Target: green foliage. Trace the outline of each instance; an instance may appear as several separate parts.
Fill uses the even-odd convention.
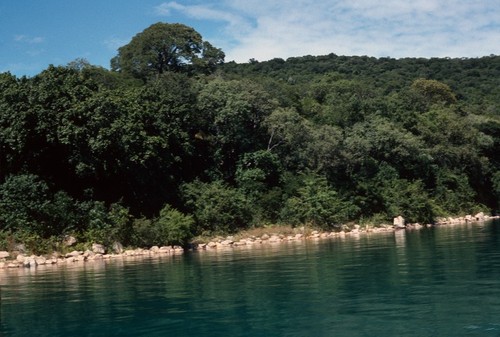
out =
[[[186,245],[193,236],[192,229],[194,221],[192,216],[183,214],[177,210],[173,209],[170,205],[166,205],[160,212],[155,224],[158,228],[160,244],[169,244]]]
[[[409,221],[431,222],[434,216],[469,213],[485,206],[494,211],[499,209],[500,121],[500,55],[473,59],[399,59],[329,55],[223,64],[223,52],[204,41],[194,29],[183,25],[158,23],[138,34],[113,58],[113,72],[78,59],[63,67],[51,66],[33,78],[18,78],[8,73],[0,74],[0,234],[33,243],[72,233],[83,241],[110,244],[116,240],[124,244],[143,245],[186,242],[192,234],[229,232],[270,222],[311,223],[325,228],[357,218],[389,220],[400,213]]]
[[[85,217],[82,216],[81,221],[86,221],[86,226],[82,228],[77,232],[72,233],[78,235],[79,241],[87,244],[98,243],[111,248],[114,242],[119,242],[125,245],[132,243],[133,229],[133,217],[129,214],[129,210],[120,204],[113,204],[107,207],[101,202],[83,202],[80,206]]]
[[[201,35],[192,28],[178,23],[171,24],[159,22],[150,26],[140,33],[133,37],[131,41],[126,45],[118,49],[118,55],[112,59],[111,64],[112,69],[145,80],[149,79],[155,76],[160,75],[167,71],[182,72],[199,69],[203,72],[209,72],[214,70],[215,66],[223,62],[225,54],[220,50],[214,47],[207,41],[203,41]]]
[[[19,230],[14,232],[8,231],[0,231],[0,249],[8,251],[16,251],[21,245],[25,254],[33,254],[38,255],[51,253],[60,249],[60,242],[59,238],[55,236],[47,237],[43,237],[36,233],[31,232],[29,231]]]
[[[264,150],[253,152],[245,153],[238,163],[236,174],[236,179],[238,186],[249,193],[257,192],[256,193],[262,192],[272,187],[276,187],[280,184],[282,169],[278,156],[271,152]]]
[[[129,235],[130,219],[127,209],[117,204],[112,205],[108,210],[102,201],[89,201],[79,202],[70,197],[66,192],[62,191],[51,193],[48,185],[37,176],[28,174],[24,175],[9,176],[4,184],[0,185],[0,220],[1,230],[16,233],[24,233],[22,237],[27,238],[34,242],[33,237],[48,239],[70,233],[80,233],[84,241],[110,244],[116,240],[126,240]]]
[[[247,228],[252,222],[252,216],[251,205],[247,197],[239,190],[228,186],[221,181],[216,181],[209,183],[204,183],[197,181],[183,185],[183,196],[188,210],[193,214],[197,228],[197,233],[228,233],[233,232],[239,229]]]
[[[493,189],[496,197],[497,202],[496,207],[497,207],[496,210],[499,211],[500,211],[500,171],[496,171],[493,175],[492,180]]]
[[[452,104],[457,102],[455,95],[449,86],[443,83],[436,80],[422,79],[417,79],[412,83],[411,88],[415,94],[422,106],[427,108],[433,104]]]
[[[476,205],[474,202],[475,192],[470,186],[468,177],[462,173],[457,173],[450,170],[440,170],[436,178],[435,197],[435,201],[441,210],[441,214],[461,214],[470,212]]]
[[[48,185],[37,176],[30,174],[24,174],[22,175],[14,175],[8,176],[4,183],[0,187],[0,225],[2,230],[32,232],[42,234],[50,232],[48,221],[48,209],[51,199]]]
[[[157,239],[159,235],[156,231],[157,229],[153,224],[153,219],[139,218],[134,220],[133,225],[133,235],[130,242],[133,245],[139,247],[150,247],[156,244]]]
[[[198,107],[204,123],[200,123],[201,130],[207,135],[203,138],[210,143],[214,165],[225,177],[232,176],[237,161],[241,154],[265,147],[267,136],[262,124],[264,120],[275,107],[276,103],[260,85],[249,81],[227,81],[220,79],[215,79],[202,87],[198,97]]]
[[[286,109],[278,108],[265,120],[269,136],[268,149],[278,155],[286,169],[297,171],[308,169],[319,171],[326,171],[339,165],[341,145],[341,130],[334,126],[317,124],[301,116],[296,110],[289,108]]]
[[[349,202],[342,199],[335,190],[330,187],[325,177],[313,174],[304,176],[303,186],[298,189],[297,196],[290,197],[286,202],[282,216],[283,221],[296,225],[299,224],[309,224],[327,229],[354,219],[359,210],[356,206]]]
[[[277,222],[279,215],[279,211],[282,206],[282,188],[281,190],[283,169],[277,155],[267,150],[261,150],[255,152],[245,153],[238,163],[235,178],[238,187],[253,204],[253,213],[254,221],[259,223],[272,222]]]
[[[133,245],[149,247],[155,245],[187,245],[193,236],[193,229],[194,221],[192,216],[184,214],[168,205],[165,205],[161,211],[159,217],[152,220],[143,218],[135,220],[133,226],[134,233],[132,239]]]
[[[386,109],[385,104],[377,99],[376,92],[365,83],[360,81],[341,79],[338,74],[327,74],[316,84],[311,85],[311,94],[313,101],[307,95],[303,101],[303,107],[304,113],[317,122],[321,124],[333,125],[343,127],[348,127],[364,120],[367,116]]]
[[[431,201],[427,191],[425,191],[423,184],[420,180],[412,181],[408,181],[404,179],[398,179],[383,182],[381,194],[388,217],[389,220],[400,215],[404,217],[406,221],[410,223],[419,222],[432,223],[436,214],[434,212],[434,205]]]
[[[358,123],[350,129],[346,131],[346,135],[344,142],[343,155],[346,160],[344,163],[350,168],[362,165],[368,160],[372,158],[378,161],[383,161],[391,163],[396,167],[403,169],[405,166],[414,165],[413,169],[423,165],[428,159],[424,149],[424,145],[419,138],[398,125],[385,118],[376,116],[361,123]],[[426,172],[414,172],[419,175]]]

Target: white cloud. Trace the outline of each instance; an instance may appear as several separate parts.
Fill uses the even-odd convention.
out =
[[[39,44],[44,42],[46,38],[37,36],[38,37],[33,37],[25,35],[16,35],[15,34],[14,39],[17,42],[21,42],[31,44]]]
[[[155,8],[158,15],[166,16],[171,15],[173,11],[180,12],[189,17],[202,20],[222,21],[232,27],[235,27],[245,23],[243,18],[237,14],[234,14],[228,11],[215,9],[209,5],[194,5],[188,6],[180,4],[174,1],[174,2],[163,3]]]
[[[245,62],[252,58],[263,60],[280,57],[329,54],[404,57],[472,57],[493,54],[500,54],[500,6],[494,1],[466,0],[386,0],[382,1],[366,0],[325,0],[321,1],[303,0],[226,0],[222,2],[206,2],[202,5],[183,5],[176,2],[164,3],[156,8],[157,14],[164,15],[182,14],[189,18],[214,21],[224,26],[223,35],[219,41],[234,41],[223,45],[218,44],[226,53],[226,60]]]

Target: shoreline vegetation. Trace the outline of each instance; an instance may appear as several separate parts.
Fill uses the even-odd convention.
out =
[[[197,249],[299,240],[313,236],[331,236],[421,227],[413,224],[433,224],[441,217],[473,214],[500,215],[500,54],[474,58],[404,58],[329,55],[295,57],[243,63],[224,62],[224,52],[202,38],[191,26],[159,22],[138,33],[129,43],[119,48],[108,69],[96,66],[81,58],[64,65],[51,65],[35,76],[18,78],[8,72],[0,73],[0,258],[5,258],[2,268],[113,258],[123,255],[177,254],[192,243]],[[146,52],[143,46],[150,46],[159,53]],[[472,221],[476,216],[463,217],[464,222]]]
[[[93,243],[91,249],[84,250],[70,250],[73,243],[67,247],[68,253],[56,252],[44,255],[26,255],[18,251],[0,251],[0,270],[5,271],[14,270],[22,268],[35,268],[48,266],[77,265],[83,263],[123,260],[130,257],[148,259],[146,258],[182,255],[186,251],[197,251],[201,252],[234,249],[244,247],[251,248],[258,248],[270,244],[280,244],[292,242],[303,242],[322,239],[341,238],[350,238],[373,234],[390,233],[406,230],[419,230],[435,226],[467,224],[478,224],[493,220],[500,219],[500,216],[489,216],[481,212],[473,216],[438,218],[435,224],[404,223],[404,219],[400,217],[394,219],[393,225],[372,226],[368,225],[363,226],[356,224],[348,226],[344,225],[336,231],[327,231],[306,227],[294,228],[290,226],[274,226],[258,228],[242,231],[233,235],[212,237],[203,239],[197,238],[186,248],[179,246],[153,246],[149,248],[129,248],[125,249],[117,242],[112,249],[107,249],[101,244]]]

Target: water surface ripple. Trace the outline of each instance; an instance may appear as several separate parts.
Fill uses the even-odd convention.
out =
[[[102,263],[87,263],[82,267],[71,266],[7,271],[0,273],[0,335],[11,336],[316,336],[500,336],[500,222],[477,225],[466,225],[354,237],[313,242],[291,243],[221,251],[188,253],[180,256],[157,259]]]

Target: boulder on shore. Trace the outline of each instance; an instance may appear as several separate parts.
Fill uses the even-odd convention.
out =
[[[96,243],[92,244],[92,252],[96,254],[105,254],[105,249],[104,245]]]
[[[82,252],[78,251],[75,250],[75,251],[70,252],[66,254],[65,255],[66,258],[73,258],[83,254]]]
[[[114,253],[118,254],[122,254],[124,250],[123,247],[123,245],[119,242],[114,242],[112,245],[112,249]]]
[[[405,227],[405,219],[401,216],[397,216],[399,217],[394,218],[393,223],[394,227],[398,229],[406,228]]]
[[[0,259],[4,259],[10,257],[10,253],[6,251],[0,251]]]

